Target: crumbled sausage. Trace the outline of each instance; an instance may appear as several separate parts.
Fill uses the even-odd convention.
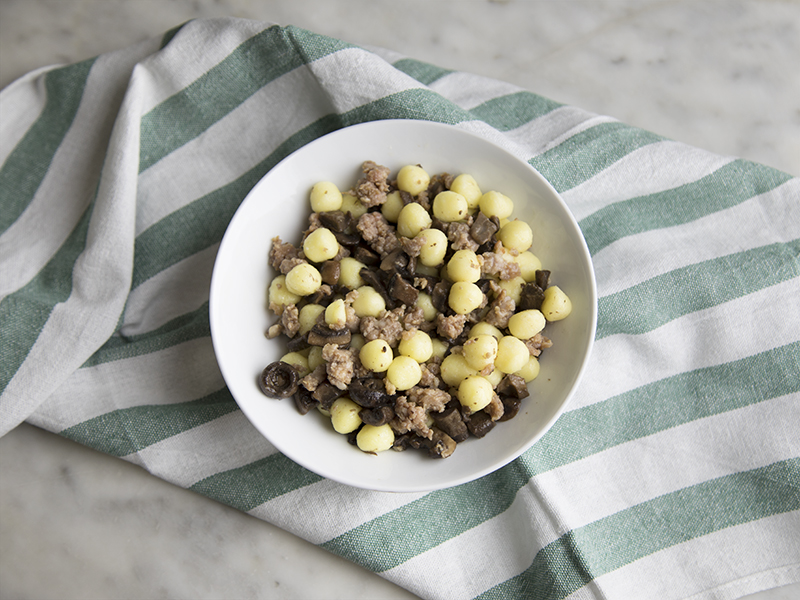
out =
[[[403,316],[403,325],[406,330],[418,329],[425,323],[424,312],[422,308],[418,306],[407,306],[405,313]]]
[[[364,205],[368,207],[378,206],[385,203],[388,192],[390,188],[388,181],[390,171],[387,167],[379,165],[372,161],[365,161],[362,165],[363,176],[357,183],[355,189],[355,194]]]
[[[351,306],[346,304],[345,307],[346,320],[345,321],[345,327],[353,333],[360,331],[360,318],[356,313],[355,309]]]
[[[303,240],[311,233],[317,229],[323,227],[321,220],[318,213],[314,212],[309,215],[308,221],[308,228],[303,231]]]
[[[504,289],[500,288],[496,283],[491,282],[491,288],[495,295],[495,300],[489,305],[489,309],[484,317],[484,321],[500,329],[506,328],[510,317],[513,316],[515,309],[515,302],[507,293]]]
[[[357,228],[363,238],[370,246],[374,250],[382,256],[385,256],[394,250],[400,247],[400,243],[395,233],[395,229],[383,216],[380,212],[367,212],[359,218]]]
[[[429,388],[438,388],[440,384],[440,381],[438,377],[425,363],[421,364],[420,363],[421,377],[419,384],[420,387]]]
[[[519,264],[513,260],[513,255],[510,251],[502,249],[502,245],[499,241],[494,252],[486,252],[478,256],[481,263],[481,274],[490,276],[494,275],[498,276],[501,280],[507,280],[512,279],[521,275],[521,269]]]
[[[552,341],[538,332],[534,337],[524,341],[531,355],[532,356],[536,357],[540,356],[542,350],[552,347]]]
[[[427,241],[424,235],[418,235],[413,238],[400,237],[399,239],[401,247],[406,254],[411,257],[418,257],[421,249]]]
[[[329,382],[339,389],[345,390],[350,383],[353,377],[356,358],[355,350],[349,348],[345,349],[340,348],[335,344],[326,344],[322,350],[322,356],[326,363],[326,371]]]
[[[300,326],[299,319],[299,310],[293,303],[285,307],[282,315],[281,316],[281,323],[284,333],[291,338],[295,336],[299,330]]]
[[[504,406],[499,397],[495,392],[492,397],[491,402],[483,409],[490,417],[492,421],[497,421],[503,416],[504,412]]]
[[[389,423],[395,431],[402,434],[403,433],[413,432],[422,437],[429,439],[432,437],[432,433],[427,424],[427,411],[422,407],[413,402],[409,401],[406,396],[397,396],[395,403],[395,418]]]
[[[284,260],[289,259],[298,258],[300,254],[299,249],[289,242],[283,242],[279,236],[272,237],[272,243],[268,258],[270,265],[275,269],[280,271],[281,264]]]
[[[460,315],[458,314],[449,316],[439,313],[436,320],[437,326],[437,334],[448,339],[456,339],[462,332],[467,321],[467,315]]]
[[[454,222],[447,227],[447,235],[448,239],[451,243],[451,247],[455,250],[467,249],[475,252],[479,249],[479,245],[473,238],[470,233],[470,224]]]
[[[269,327],[266,333],[267,339],[273,339],[279,336],[283,333],[283,326],[279,323],[275,323]]]
[[[310,373],[301,379],[300,384],[309,391],[312,392],[316,390],[319,385],[327,379],[327,372],[325,364],[319,365]]]
[[[295,266],[308,262],[304,259],[299,257],[292,257],[290,258],[286,258],[282,260],[278,268],[278,269],[283,275],[288,274]]]
[[[379,318],[369,316],[361,318],[360,323],[360,327],[361,333],[367,341],[371,341],[375,339],[384,339],[392,348],[396,347],[401,337],[403,329],[402,319],[405,309],[401,307],[390,311],[384,311]]]
[[[450,394],[443,390],[416,386],[407,391],[408,400],[422,407],[428,412],[441,412],[451,399]]]
[[[425,365],[429,372],[438,377],[440,373],[441,364],[443,359],[437,356],[434,356],[425,363]]]

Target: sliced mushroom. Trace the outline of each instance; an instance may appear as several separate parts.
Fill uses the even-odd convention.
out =
[[[352,233],[355,229],[355,220],[350,213],[338,210],[336,211],[327,211],[318,213],[319,219],[323,226],[335,233]]]
[[[449,298],[450,286],[447,282],[441,281],[434,285],[432,296],[432,303],[438,312],[447,314],[449,308]]]
[[[386,405],[390,405],[395,397],[386,393],[384,381],[382,378],[364,378],[362,379],[354,379],[349,386],[349,393],[351,400],[360,406],[367,408],[373,408]]]
[[[361,238],[356,235],[352,234],[348,234],[343,232],[338,232],[334,231],[333,234],[339,244],[349,248],[357,246],[361,242]]]
[[[326,306],[333,299],[333,290],[330,285],[324,284],[315,292],[305,298],[307,304],[318,304]]]
[[[363,245],[356,246],[352,253],[352,257],[367,266],[377,266],[380,262],[380,255],[371,249]]]
[[[504,409],[503,415],[497,421],[506,421],[511,419],[517,415],[521,406],[521,399],[510,396],[505,396],[499,395],[500,399],[503,405]]]
[[[298,371],[290,364],[281,361],[277,361],[268,365],[261,373],[258,380],[259,387],[264,394],[272,398],[286,398],[296,393],[298,389],[299,377]]]
[[[307,335],[299,336],[299,335],[289,339],[287,346],[287,351],[292,352],[299,351],[309,347]]]
[[[308,332],[308,343],[313,346],[324,346],[327,344],[335,344],[340,346],[344,346],[350,343],[352,334],[349,329],[345,327],[341,329],[331,329],[326,325],[318,323]]]
[[[320,270],[321,277],[323,282],[334,287],[338,282],[341,272],[340,261],[336,260],[325,261]]]
[[[312,395],[312,398],[320,404],[321,408],[328,410],[335,400],[342,396],[346,391],[341,390],[329,382],[328,381],[324,381],[317,386]]]
[[[539,309],[544,299],[544,290],[533,281],[522,286],[520,293],[520,300],[518,306],[519,310]]]
[[[410,307],[415,305],[419,296],[419,290],[415,288],[412,284],[403,279],[403,278],[399,273],[395,273],[392,277],[389,284],[388,289],[392,297],[397,299],[403,304]]]
[[[446,458],[452,455],[456,448],[457,444],[448,434],[434,427],[432,429],[433,435],[428,445],[428,453],[431,458]]]
[[[543,290],[548,288],[550,279],[551,271],[547,270],[537,270],[535,273],[535,283]]]
[[[491,418],[487,412],[479,411],[470,416],[468,427],[471,434],[478,438],[482,438],[495,427],[496,422],[491,420]]]
[[[466,424],[463,419],[460,411],[457,406],[448,406],[440,413],[432,413],[431,415],[437,427],[446,433],[458,443],[462,442],[469,437],[469,432]]]
[[[529,392],[525,380],[521,376],[514,374],[507,374],[499,383],[496,388],[496,392],[500,395],[510,396],[519,399],[521,399],[529,396]]]
[[[300,414],[305,415],[319,403],[312,397],[312,393],[302,386],[298,386],[297,392],[294,395],[295,404]]]
[[[406,272],[408,264],[408,257],[402,249],[403,248],[397,248],[384,257],[380,265],[380,269],[384,271],[396,271],[402,273]]]
[[[410,448],[412,448],[411,441],[414,436],[410,432],[405,434],[397,435],[393,444],[392,449],[396,451],[404,451]]]
[[[382,277],[374,270],[366,268],[362,268],[359,273],[363,281],[381,295],[388,309],[394,308],[395,304],[394,300],[387,290]]]
[[[496,224],[482,212],[479,211],[470,229],[470,235],[474,241],[481,245],[485,244],[491,240],[492,236],[496,233],[498,229]]]
[[[374,426],[382,426],[391,421],[395,415],[394,409],[389,405],[360,410],[359,415],[363,423]]]

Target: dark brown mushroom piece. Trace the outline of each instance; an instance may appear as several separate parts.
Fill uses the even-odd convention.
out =
[[[330,329],[325,323],[317,323],[308,334],[308,343],[312,346],[324,346],[328,344],[335,344],[340,346],[344,346],[350,343],[352,334],[348,328],[336,329]]]
[[[486,296],[490,293],[491,289],[492,280],[487,278],[483,278],[474,283]]]
[[[450,436],[455,442],[459,443],[465,441],[469,436],[469,432],[467,426],[462,417],[461,412],[458,406],[449,405],[440,413],[430,413],[437,427]]]
[[[341,273],[340,261],[336,260],[332,260],[324,262],[320,269],[320,273],[322,281],[327,284],[333,286],[337,284]]]
[[[447,172],[434,174],[431,178],[427,189],[428,195],[432,200],[435,196],[443,191],[449,190],[452,184],[454,177]]]
[[[300,414],[305,415],[319,403],[314,399],[311,392],[302,386],[298,386],[297,392],[294,395],[295,404]]]
[[[367,268],[362,268],[359,272],[359,274],[366,285],[372,287],[383,299],[387,308],[390,310],[396,306],[394,300],[387,290],[383,280],[378,272]]]
[[[385,256],[380,263],[380,269],[384,271],[404,273],[407,271],[409,257],[401,248],[397,248]]]
[[[401,200],[402,201],[404,206],[414,201],[413,195],[408,192],[404,190],[400,190],[399,192]]]
[[[530,282],[523,285],[520,291],[520,300],[518,306],[518,310],[524,310],[539,309],[544,299],[544,290],[534,282]]]
[[[494,222],[482,212],[478,212],[470,229],[470,235],[474,241],[480,245],[486,244],[491,240],[493,235],[498,231],[498,225]]]
[[[335,233],[351,233],[355,231],[355,226],[356,222],[351,213],[338,210],[339,211],[327,211],[318,213],[319,220],[323,226]]]
[[[328,381],[324,381],[319,384],[312,394],[312,398],[319,403],[322,409],[329,410],[335,400],[344,395],[345,391],[338,388],[329,382]]]
[[[395,273],[392,277],[389,284],[388,289],[391,296],[407,306],[414,306],[416,303],[419,296],[419,290],[415,288],[412,284],[405,280],[399,273]]]
[[[349,395],[352,401],[364,408],[373,408],[392,404],[395,397],[386,393],[385,384],[383,378],[364,378],[360,379],[354,379],[349,386]]]
[[[457,444],[455,440],[446,433],[435,427],[430,429],[433,433],[432,438],[427,445],[428,447],[428,453],[431,458],[446,458],[452,455],[456,448]]]
[[[335,238],[340,245],[345,247],[349,249],[358,245],[362,240],[358,235],[353,234],[349,234],[342,232],[332,232]]]
[[[333,289],[328,284],[320,286],[320,287],[317,291],[309,295],[305,298],[307,304],[321,304],[319,305],[327,306],[333,298]]]
[[[294,352],[303,350],[309,347],[307,335],[298,336],[298,335],[290,339],[287,343],[287,350],[290,352]]]
[[[497,421],[507,421],[515,417],[518,413],[521,406],[521,399],[510,396],[506,396],[500,395],[499,397],[504,408],[503,415]]]
[[[362,244],[355,247],[352,251],[351,256],[355,259],[367,266],[377,266],[380,262],[380,255],[371,249]]]
[[[359,430],[360,432],[360,426],[359,428],[347,434],[346,436],[348,443],[354,446],[357,446],[357,437]]]
[[[430,227],[434,229],[438,229],[446,233],[449,225],[449,223],[443,221],[436,217],[433,217]]]
[[[514,374],[506,374],[496,387],[496,392],[500,395],[510,396],[519,399],[525,398],[529,396],[529,392],[525,380],[521,376]]]
[[[411,441],[414,436],[410,433],[407,433],[396,436],[393,444],[392,449],[396,451],[404,451],[410,448],[412,448]]]
[[[535,273],[535,283],[543,290],[548,288],[550,279],[551,271],[547,270],[537,270]]]
[[[444,314],[448,313],[449,307],[449,298],[450,286],[447,282],[441,281],[434,285],[433,291],[431,295],[432,304],[437,311]]]
[[[299,374],[295,367],[287,363],[280,361],[276,361],[265,367],[258,379],[258,385],[262,392],[268,397],[280,399],[290,397],[298,391]]]
[[[470,328],[465,326],[457,336],[451,342],[451,346],[462,346],[468,341],[469,337],[469,332]]]
[[[417,274],[419,275],[415,275],[415,284],[417,288],[421,291],[431,295],[433,291],[434,286],[439,280],[438,278],[431,276]],[[423,281],[424,283],[424,287],[422,287]]]
[[[470,415],[468,426],[470,433],[477,438],[482,438],[495,427],[496,422],[492,420],[488,413],[483,411],[479,411]]]
[[[373,408],[365,408],[360,411],[359,415],[363,423],[377,427],[387,424],[395,417],[395,410],[390,406],[386,405]]]

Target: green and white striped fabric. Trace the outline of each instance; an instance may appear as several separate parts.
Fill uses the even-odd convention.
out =
[[[442,69],[379,49],[364,49],[302,30],[243,20],[195,20],[154,40],[76,64],[41,69],[18,80],[0,93],[0,365],[0,435],[25,421],[140,465],[160,477],[255,515],[376,572],[424,598],[731,598],[800,579],[800,180],[762,165],[703,151],[487,78]],[[451,123],[512,147],[557,187],[580,223],[593,256],[600,296],[597,341],[588,371],[568,410],[544,438],[515,462],[477,481],[433,493],[385,494],[353,489],[321,478],[286,459],[258,434],[237,408],[217,369],[209,334],[208,290],[215,253],[228,221],[249,190],[274,164],[312,139],[347,125],[384,118],[416,118]]]

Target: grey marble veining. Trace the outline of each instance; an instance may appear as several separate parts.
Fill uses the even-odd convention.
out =
[[[278,0],[269,2],[256,0],[0,0],[0,88],[35,67],[84,59],[159,34],[191,18],[232,15],[298,26],[363,45],[378,46],[445,67],[472,72],[507,81],[553,99],[611,116],[662,135],[722,154],[745,157],[800,176],[800,3],[792,0],[728,1],[593,0],[561,2],[526,0]],[[259,520],[162,481],[121,460],[100,454],[25,424],[0,440],[0,598],[263,598],[267,599],[412,598],[416,597],[366,571]],[[759,593],[753,600],[785,600],[800,597],[800,585]]]

